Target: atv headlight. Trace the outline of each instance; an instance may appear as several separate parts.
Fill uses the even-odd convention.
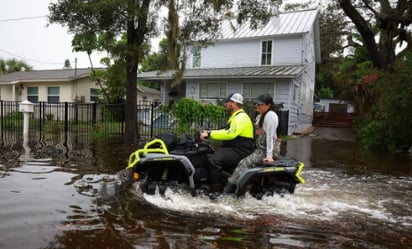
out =
[[[139,173],[137,172],[133,172],[133,179],[136,181],[138,181],[140,177]]]

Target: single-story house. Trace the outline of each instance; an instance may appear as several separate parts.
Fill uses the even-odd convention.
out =
[[[91,69],[58,69],[56,70],[38,70],[18,72],[0,75],[0,100],[9,101],[19,101],[28,100],[34,103],[41,102],[71,102],[90,103],[94,102],[99,98],[98,91],[99,87],[95,82],[90,80]],[[137,86],[138,96],[137,102],[150,102],[159,101],[160,93],[158,90],[142,86]]]

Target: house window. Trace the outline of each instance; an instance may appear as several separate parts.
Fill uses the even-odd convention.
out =
[[[90,88],[90,101],[93,102],[97,103],[98,97],[98,89],[94,88]]]
[[[59,87],[48,87],[48,102],[51,103],[58,103],[60,100],[59,91]]]
[[[272,42],[271,40],[267,40],[262,42],[262,50],[261,61],[261,65],[271,65],[272,51]]]
[[[245,99],[251,100],[251,101],[256,99],[261,95],[266,94],[270,94],[273,98],[274,90],[274,84],[272,83],[259,83],[255,82],[257,83],[245,83],[243,87],[243,94]]]
[[[296,102],[298,97],[298,88],[294,83],[292,87],[293,87],[293,97],[292,95],[293,99],[293,102]]]
[[[33,103],[38,103],[39,99],[38,94],[38,87],[28,87],[27,90],[27,97],[28,101],[29,101]]]
[[[223,99],[227,97],[226,94],[226,83],[204,83],[200,84],[200,98],[203,99]]]
[[[192,58],[192,67],[195,68],[199,68],[201,65],[201,47],[197,46],[194,46],[192,50],[193,57]]]

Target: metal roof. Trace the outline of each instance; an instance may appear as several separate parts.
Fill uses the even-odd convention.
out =
[[[146,87],[141,85],[137,85],[137,88],[138,92],[152,94],[160,94],[160,90],[154,89],[155,88]]]
[[[288,66],[268,66],[250,67],[228,68],[205,68],[187,69],[184,74],[183,79],[207,79],[238,78],[293,78],[301,74],[306,67],[303,65],[292,65]],[[138,74],[138,78],[144,80],[166,80],[171,79],[174,75],[176,71],[171,70],[163,72],[158,71],[144,72]]]
[[[72,80],[86,77],[90,76],[91,69],[59,69],[57,70],[43,70],[27,71],[17,72],[0,75],[0,83],[8,83],[6,84],[15,83],[30,82],[34,82],[43,81],[41,82],[50,81],[68,81]]]
[[[250,28],[250,22],[248,21],[241,25],[242,26],[237,25],[235,20],[231,21],[227,20],[222,23],[221,32],[222,36],[221,36],[220,40],[230,39],[249,38],[254,37],[277,36],[281,36],[306,33],[310,31],[318,15],[318,10],[314,9],[309,10],[295,11],[292,12],[280,13],[276,16],[273,16],[269,22],[265,26],[259,27],[255,30]]]

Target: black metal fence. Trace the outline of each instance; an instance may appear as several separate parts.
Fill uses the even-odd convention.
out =
[[[112,135],[123,135],[125,128],[125,106],[113,104],[81,103],[54,103],[41,102],[33,104],[33,113],[30,114],[29,126],[30,130],[42,133],[62,133],[66,134],[103,136]],[[142,102],[137,104],[137,115],[139,138],[145,140],[165,131],[176,131],[177,127],[177,123],[173,116],[166,112],[162,111],[162,105],[155,103]],[[23,125],[23,113],[18,109],[21,102],[5,101],[0,101],[0,135],[2,140],[6,132],[15,134],[22,133]],[[278,112],[280,123],[278,130],[278,134],[287,134],[288,112]],[[226,118],[222,116],[222,121],[212,124],[208,123],[208,127],[202,127],[203,121],[197,122],[199,127],[194,127],[199,129],[204,128],[216,129],[225,126]],[[255,113],[250,113],[252,118]]]

